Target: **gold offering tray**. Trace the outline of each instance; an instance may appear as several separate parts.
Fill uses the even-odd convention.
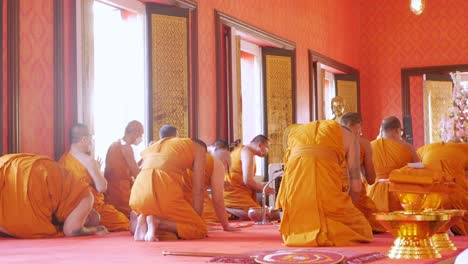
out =
[[[451,216],[449,213],[432,211],[428,212],[421,212],[397,211],[396,212],[382,213],[375,213],[376,218],[395,238],[394,243],[387,254],[389,258],[398,259],[415,259],[436,258],[440,258],[441,256],[438,250],[432,244],[430,237],[438,231],[445,224],[450,220]]]

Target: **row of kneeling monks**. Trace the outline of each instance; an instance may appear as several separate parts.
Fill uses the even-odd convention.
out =
[[[71,148],[57,163],[48,157],[29,154],[9,154],[0,158],[0,233],[13,237],[28,238],[105,234],[110,231],[131,231],[135,240],[201,239],[207,236],[206,222],[219,222],[225,231],[238,231],[230,224],[229,219],[248,219],[247,212],[250,207],[260,207],[255,195],[264,189],[270,195],[274,190],[255,180],[255,156],[266,157],[269,149],[269,138],[259,134],[249,144],[236,146],[232,151],[229,145],[221,140],[208,147],[201,140],[177,137],[177,133],[165,135],[160,133],[160,139],[149,146],[141,153],[141,163],[134,160],[131,145],[139,142],[144,128],[138,123],[128,123],[124,137],[112,144],[107,154],[105,172],[101,174],[100,163],[88,155],[92,140],[85,125],[77,125],[72,128]],[[468,143],[433,143],[416,150],[401,138],[401,125],[398,119],[383,120],[381,137],[371,142],[360,137],[360,120],[346,119],[346,114],[340,123],[330,120],[292,125],[285,130],[287,145],[284,156],[284,173],[275,205],[283,210],[279,231],[286,246],[338,246],[371,241],[374,233],[386,231],[374,220],[373,213],[398,210],[402,209],[397,197],[389,192],[387,179],[392,172],[405,167],[408,163],[421,161],[427,169],[444,175],[445,179],[455,183],[454,193],[443,197],[441,207],[447,209],[465,209],[468,202],[466,177],[468,170]],[[468,230],[468,220],[466,216],[451,229],[455,234],[466,235]],[[408,182],[414,180],[408,174]]]

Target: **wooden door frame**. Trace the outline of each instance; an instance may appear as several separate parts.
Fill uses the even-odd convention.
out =
[[[411,112],[410,89],[410,76],[416,76],[426,74],[446,74],[450,72],[460,71],[463,72],[468,72],[468,64],[460,64],[458,65],[452,65],[430,66],[426,67],[404,68],[401,69],[401,89],[402,107],[403,127],[413,127],[408,123],[411,122]],[[412,128],[406,137],[412,142],[413,135]]]
[[[357,82],[357,88],[358,112],[360,112],[360,78],[359,71],[352,67],[328,57],[319,53],[309,49],[309,66],[310,74],[309,72],[310,86],[310,94],[309,98],[310,112],[310,121],[318,120],[318,88],[317,63],[320,63],[326,65],[342,72],[348,75],[355,75]]]
[[[238,19],[221,12],[215,9],[215,37],[216,59],[216,103],[217,107],[216,122],[216,134],[218,139],[223,138],[224,130],[223,132],[221,124],[226,118],[220,110],[223,106],[222,89],[224,88],[223,79],[223,57],[221,43],[222,45],[222,37],[221,30],[223,26],[234,28],[255,38],[259,39],[283,49],[291,50],[295,50],[296,46],[295,43],[268,32],[244,22]],[[231,83],[230,76],[227,76],[228,85]],[[226,67],[230,67],[230,65],[226,65]]]

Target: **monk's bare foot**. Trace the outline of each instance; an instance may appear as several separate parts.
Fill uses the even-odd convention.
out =
[[[158,237],[157,239],[155,235],[155,234],[158,228],[159,223],[159,219],[152,215],[148,215],[146,218],[147,226],[148,224],[148,230],[144,240],[150,242],[159,241]]]
[[[99,225],[100,221],[100,214],[93,208],[89,214],[85,222],[84,226],[89,227],[96,227]]]
[[[145,240],[145,236],[147,233],[148,228],[146,220],[146,216],[142,214],[141,214],[138,216],[136,228],[134,234],[134,239],[137,241],[143,241]]]
[[[138,215],[133,211],[131,211],[130,214],[130,232],[133,236],[135,233],[136,227],[137,225]]]
[[[92,228],[95,228],[96,232],[95,235],[106,235],[110,233],[105,226],[100,226],[102,225],[94,227]]]

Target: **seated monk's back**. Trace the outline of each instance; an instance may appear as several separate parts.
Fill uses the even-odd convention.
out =
[[[313,145],[317,145],[335,150],[340,157],[340,160],[343,160],[344,156],[344,152],[341,128],[339,124],[335,121],[331,120],[324,120],[317,122],[312,122],[307,124],[301,125],[300,129],[291,129],[288,139],[288,148],[291,149],[295,147]],[[329,136],[332,134],[333,136]]]
[[[380,138],[371,142],[373,157],[374,168],[375,168],[377,179],[387,179],[389,174],[392,170],[401,168],[405,166],[409,163],[413,161],[413,157],[411,152],[406,146],[401,143],[390,139]]]

